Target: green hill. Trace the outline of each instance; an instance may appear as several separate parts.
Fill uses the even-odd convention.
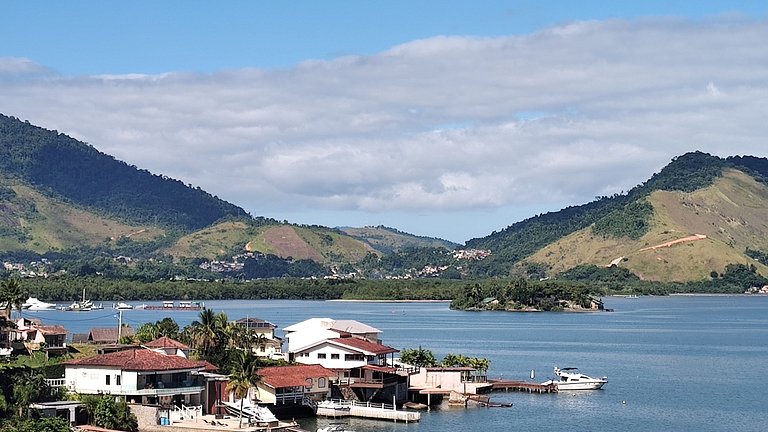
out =
[[[149,224],[178,228],[189,231],[202,228],[224,218],[245,218],[250,217],[243,209],[217,198],[198,188],[192,188],[177,180],[154,174],[113,158],[86,144],[58,132],[44,129],[11,117],[0,115],[0,177],[17,179],[52,197],[134,224]]]
[[[529,218],[487,237],[466,242],[468,247],[492,250],[491,258],[472,266],[473,275],[490,276],[516,274],[528,268],[545,269],[550,276],[580,264],[610,265],[614,260],[647,279],[668,281],[701,280],[713,272],[722,272],[727,263],[754,263],[745,253],[747,247],[758,250],[767,250],[768,227],[763,221],[768,220],[768,195],[765,191],[768,171],[768,160],[754,157],[735,157],[724,159],[696,151],[676,158],[658,173],[626,194],[602,198],[587,204]],[[691,236],[695,234],[707,235],[706,239],[642,253],[638,250]],[[768,275],[768,269],[762,267],[758,270]]]

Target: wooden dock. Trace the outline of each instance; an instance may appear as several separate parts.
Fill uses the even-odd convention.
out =
[[[393,405],[377,403],[350,401],[341,401],[334,400],[332,407],[317,406],[316,415],[328,417],[340,417],[349,416],[376,419],[392,420],[396,422],[400,421],[407,423],[419,422],[421,413],[412,411],[398,410]]]
[[[492,385],[492,391],[507,391],[505,392],[513,391],[517,392],[540,393],[540,394],[547,393],[554,393],[558,392],[556,384],[543,384],[531,382],[511,380],[488,380]]]

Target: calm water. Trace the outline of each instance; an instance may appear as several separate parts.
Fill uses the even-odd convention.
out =
[[[616,312],[583,314],[555,313],[460,312],[448,310],[448,303],[370,303],[291,301],[210,301],[205,306],[227,313],[232,320],[248,316],[269,320],[282,328],[312,317],[355,319],[381,329],[384,342],[398,349],[422,347],[433,351],[438,359],[448,353],[491,359],[491,378],[529,379],[531,369],[536,370],[536,382],[548,379],[554,366],[576,366],[589,375],[608,376],[610,380],[603,390],[549,395],[531,395],[519,393],[492,393],[492,401],[514,403],[513,408],[443,408],[424,413],[420,424],[401,424],[353,419],[343,420],[355,431],[389,431],[416,432],[537,430],[542,431],[764,431],[768,430],[768,394],[760,374],[768,370],[768,297],[724,296],[701,297],[677,296],[631,299],[605,298],[606,306]],[[81,313],[53,311],[24,313],[44,319],[45,323],[65,325],[72,333],[85,333],[93,326],[115,326],[117,322],[115,311],[107,310]],[[134,326],[164,317],[163,311],[124,311],[122,320]],[[175,312],[173,318],[182,326],[197,318],[196,312]],[[313,419],[302,424],[308,429],[327,425],[327,420]]]

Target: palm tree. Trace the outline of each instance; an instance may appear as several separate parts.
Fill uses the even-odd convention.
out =
[[[191,333],[192,345],[197,349],[201,351],[203,357],[206,359],[213,349],[219,344],[220,338],[219,330],[217,327],[217,316],[211,309],[205,308],[199,313],[199,321],[195,321],[190,325],[191,329]]]
[[[255,360],[252,354],[248,351],[238,350],[234,360],[234,367],[229,379],[230,379],[226,389],[233,392],[235,397],[240,399],[239,428],[242,428],[242,422],[244,401],[248,394],[250,388],[255,388],[258,395],[258,383],[261,382],[261,377],[258,373]]]
[[[5,316],[10,320],[11,318],[11,312],[14,308],[20,311],[23,303],[26,299],[26,293],[24,292],[18,279],[12,278],[13,279],[8,279],[2,282],[0,286],[0,304],[4,304]]]

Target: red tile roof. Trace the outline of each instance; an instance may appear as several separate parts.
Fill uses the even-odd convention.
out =
[[[158,338],[143,345],[150,348],[170,348],[185,349],[189,349],[188,346],[180,342],[165,336]]]
[[[147,349],[134,349],[136,350],[121,351],[75,360],[63,362],[64,365],[87,366],[112,367],[119,368],[123,370],[140,371],[188,370],[202,370],[205,366],[200,362],[191,360],[181,357],[173,355],[167,355]]]
[[[400,352],[397,349],[381,344],[371,342],[362,339],[351,337],[341,338],[331,339],[330,341],[359,350],[368,352],[377,355]]]
[[[289,366],[279,366],[262,368],[258,372],[262,377],[262,382],[273,388],[299,387],[306,385],[307,378],[319,378],[323,377],[327,378],[336,377],[337,373],[320,365],[293,365]]]
[[[59,325],[36,325],[34,328],[42,334],[45,335],[65,335],[69,332],[63,326]]]

